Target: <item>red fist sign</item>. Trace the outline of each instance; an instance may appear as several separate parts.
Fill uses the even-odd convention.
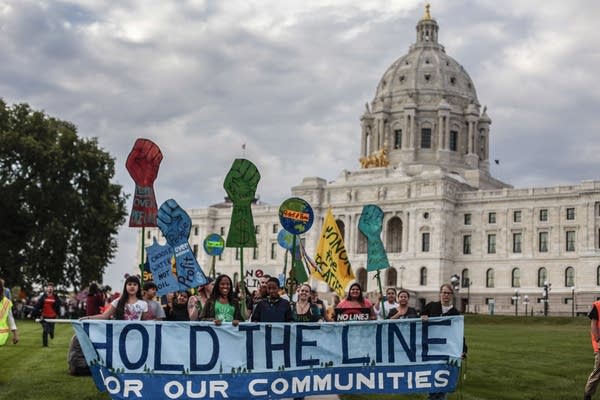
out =
[[[159,147],[150,140],[139,138],[136,141],[126,161],[126,167],[136,185],[132,211],[129,222],[129,227],[156,227],[157,207],[153,186],[153,184],[157,176],[159,167],[163,157]]]

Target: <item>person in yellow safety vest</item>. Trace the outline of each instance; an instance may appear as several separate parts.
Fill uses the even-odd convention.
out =
[[[600,309],[600,301],[595,301],[592,306],[592,308],[588,314],[588,318],[591,320],[591,327],[590,329],[592,345],[595,355],[594,369],[589,376],[585,387],[584,396],[584,400],[591,400],[600,381],[600,354],[599,350],[600,348],[599,344],[600,340],[600,325],[599,321]]]
[[[0,278],[0,346],[3,346],[7,341],[9,336],[9,332],[12,332],[13,339],[13,343],[17,344],[19,340],[17,329],[13,316],[12,311],[12,304],[11,300],[7,298],[4,294],[4,281]]]

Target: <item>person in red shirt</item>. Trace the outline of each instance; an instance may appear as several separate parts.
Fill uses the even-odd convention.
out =
[[[33,314],[41,317],[41,322],[43,327],[42,338],[43,347],[48,347],[48,335],[52,340],[54,337],[54,323],[49,322],[48,320],[55,319],[60,315],[61,302],[58,296],[54,292],[54,284],[50,282],[46,285],[45,293],[39,298],[35,308]]]

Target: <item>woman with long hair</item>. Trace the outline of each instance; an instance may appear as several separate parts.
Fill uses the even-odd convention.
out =
[[[101,309],[105,304],[105,298],[104,294],[100,289],[96,282],[92,282],[89,286],[88,291],[86,298],[86,316],[101,314]]]
[[[109,308],[100,314],[83,317],[80,319],[110,319],[113,317],[117,320],[140,320],[144,319],[148,310],[147,302],[143,300],[139,277],[130,274],[125,281],[122,293],[120,297],[112,301]]]
[[[373,308],[373,305],[370,300],[363,297],[362,289],[359,283],[353,283],[349,289],[347,297],[338,304],[336,308],[336,320],[339,321],[366,320],[374,320],[378,318]]]
[[[231,322],[233,326],[237,326],[243,318],[241,312],[239,301],[234,297],[233,283],[231,279],[228,275],[222,274],[217,277],[211,294],[204,307],[200,316],[200,320],[213,321],[217,326],[224,322]]]
[[[197,288],[196,294],[189,297],[188,304],[188,310],[189,320],[193,321],[198,320],[201,313],[207,302],[210,297],[215,285],[212,277],[208,277],[207,283],[204,285]]]
[[[297,301],[291,303],[292,320],[295,322],[314,322],[323,321],[323,316],[319,307],[315,304],[311,302],[311,286],[305,283],[299,286],[297,290]]]

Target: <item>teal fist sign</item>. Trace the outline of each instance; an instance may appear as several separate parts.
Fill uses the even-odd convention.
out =
[[[365,205],[359,220],[358,228],[367,239],[367,271],[373,271],[389,267],[389,262],[387,256],[381,237],[383,218],[383,211],[377,205]]]

